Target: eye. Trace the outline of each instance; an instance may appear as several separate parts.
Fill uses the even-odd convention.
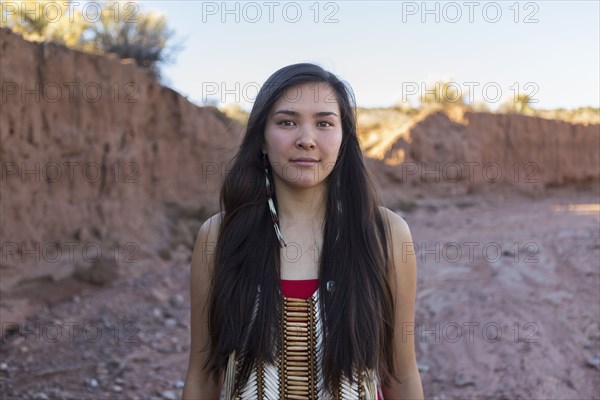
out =
[[[334,125],[328,121],[321,121],[317,124],[328,124],[324,126],[322,125],[320,126],[324,127],[331,127]]]
[[[294,124],[294,122],[290,120],[283,120],[279,122],[278,121],[277,125],[284,126],[291,126],[293,125],[288,125],[288,123],[293,124]]]

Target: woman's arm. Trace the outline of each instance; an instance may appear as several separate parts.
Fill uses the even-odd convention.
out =
[[[191,328],[191,339],[188,369],[183,390],[183,400],[219,400],[222,382],[218,385],[204,371],[203,367],[208,355],[207,345],[210,340],[207,329],[207,304],[210,281],[213,265],[212,250],[215,246],[220,220],[220,214],[217,214],[203,223],[197,236],[191,260],[190,275]]]
[[[412,237],[408,226],[404,219],[390,210],[386,209],[388,216],[391,230],[392,254],[393,266],[395,270],[395,275],[390,275],[390,280],[395,306],[394,360],[396,368],[396,377],[400,382],[396,382],[391,376],[390,386],[382,386],[383,397],[387,400],[407,399],[414,400],[420,400],[424,399],[422,384],[419,372],[417,367],[413,333],[415,329],[414,323],[416,288],[416,258],[414,252]]]

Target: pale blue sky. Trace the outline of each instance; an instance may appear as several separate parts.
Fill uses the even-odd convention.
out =
[[[178,54],[175,64],[163,67],[166,83],[199,105],[206,99],[228,102],[237,101],[248,110],[259,86],[279,67],[298,62],[316,62],[350,83],[354,90],[358,105],[367,107],[388,106],[402,100],[412,85],[419,92],[424,84],[445,78],[454,82],[467,94],[470,82],[474,82],[473,101],[498,99],[489,105],[493,110],[504,100],[512,96],[517,87],[539,100],[535,108],[575,108],[581,106],[600,106],[600,16],[599,1],[477,1],[469,23],[469,9],[464,2],[379,1],[299,2],[275,1],[272,9],[274,22],[269,22],[269,2],[227,2],[226,7],[234,13],[223,14],[223,2],[188,1],[142,1],[142,10],[157,10],[165,13],[179,40],[183,40],[184,50]],[[298,8],[301,12],[298,22],[292,23]],[[325,16],[332,13],[333,22],[325,23]],[[424,6],[435,13],[422,15]],[[458,16],[457,9],[462,13],[455,24],[450,21]],[[525,23],[526,16],[538,22]],[[406,98],[416,104],[417,96]],[[489,88],[486,94],[482,89],[485,84]],[[316,7],[320,12],[314,22]],[[496,9],[502,12],[497,18]]]

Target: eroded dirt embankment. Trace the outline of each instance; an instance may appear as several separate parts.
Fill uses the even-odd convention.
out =
[[[2,242],[0,266],[0,319],[3,323],[20,321],[46,299],[60,297],[61,291],[79,291],[81,281],[104,283],[141,260],[160,256],[165,257],[180,244],[189,247],[193,245],[199,223],[217,206],[215,193],[221,182],[224,167],[241,135],[242,127],[229,120],[213,108],[198,107],[176,92],[159,84],[137,66],[106,57],[78,52],[59,45],[30,43],[3,27],[0,31],[0,69],[3,101],[0,110],[0,156],[2,167],[0,214],[1,218],[0,235]]]

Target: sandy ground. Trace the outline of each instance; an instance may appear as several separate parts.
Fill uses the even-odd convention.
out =
[[[600,399],[600,197],[597,185],[548,190],[544,197],[530,197],[497,190],[460,197],[421,200],[413,211],[401,213],[408,223],[417,249],[418,285],[415,326],[414,335],[406,335],[416,341],[418,362],[427,399]],[[1,344],[0,393],[4,399],[180,399],[187,364],[189,339],[188,279],[190,250],[181,247],[173,251],[171,260],[147,260],[130,267],[128,276],[99,289],[91,287],[79,294],[50,305],[21,325]],[[52,299],[50,293],[39,293]]]

